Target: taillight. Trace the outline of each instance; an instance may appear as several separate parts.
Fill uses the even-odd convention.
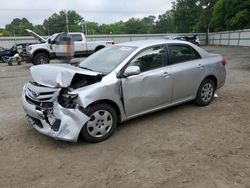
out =
[[[112,44],[112,45],[116,43],[113,41],[107,41],[106,44]]]
[[[225,59],[223,58],[221,62],[223,66],[224,64],[224,67],[227,63]]]

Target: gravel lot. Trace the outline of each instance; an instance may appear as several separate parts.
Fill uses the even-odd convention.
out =
[[[217,92],[219,96],[208,107],[198,107],[190,103],[178,106],[146,116],[135,119],[120,125],[114,135],[106,141],[98,144],[91,144],[81,141],[77,143],[70,143],[54,140],[46,136],[41,135],[31,128],[26,128],[26,119],[20,103],[20,96],[23,84],[30,79],[29,70],[30,65],[14,66],[10,67],[5,64],[0,64],[0,173],[0,187],[109,187],[190,187],[194,188],[207,187],[250,187],[250,48],[226,47],[211,47],[204,47],[211,52],[222,54],[227,60],[227,81],[225,86]]]

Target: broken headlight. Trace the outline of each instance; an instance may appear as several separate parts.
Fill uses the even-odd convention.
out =
[[[77,104],[76,100],[78,96],[78,94],[74,94],[70,93],[67,89],[62,89],[59,95],[58,100],[59,103],[62,107],[67,108],[76,108]]]

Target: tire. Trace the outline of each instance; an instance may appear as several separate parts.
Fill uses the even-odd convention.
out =
[[[100,50],[106,46],[98,46],[97,48],[96,46],[95,52],[99,51]]]
[[[199,87],[196,97],[196,99],[194,101],[196,105],[201,106],[205,106],[209,104],[210,104],[214,97],[215,90],[216,90],[214,81],[208,78],[206,79],[204,79]]]
[[[39,53],[35,55],[33,60],[33,64],[35,65],[44,64],[49,64],[50,62],[50,58],[48,54],[46,53]]]
[[[94,143],[103,141],[110,137],[116,129],[118,121],[118,117],[116,112],[114,108],[113,107],[109,105],[104,103],[102,103],[91,106],[88,115],[90,119],[83,127],[81,131],[80,136],[86,141]]]

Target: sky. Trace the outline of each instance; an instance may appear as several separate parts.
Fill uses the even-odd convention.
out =
[[[121,20],[125,21],[132,17],[142,18],[149,15],[153,15],[157,16],[164,13],[167,10],[171,9],[171,2],[174,0],[0,0],[0,28],[4,28],[6,24],[10,23],[14,18],[21,18],[26,17],[31,23],[36,24],[42,24],[44,19],[48,18],[52,14],[61,10],[74,10],[88,21],[93,21],[99,23],[113,23]]]

